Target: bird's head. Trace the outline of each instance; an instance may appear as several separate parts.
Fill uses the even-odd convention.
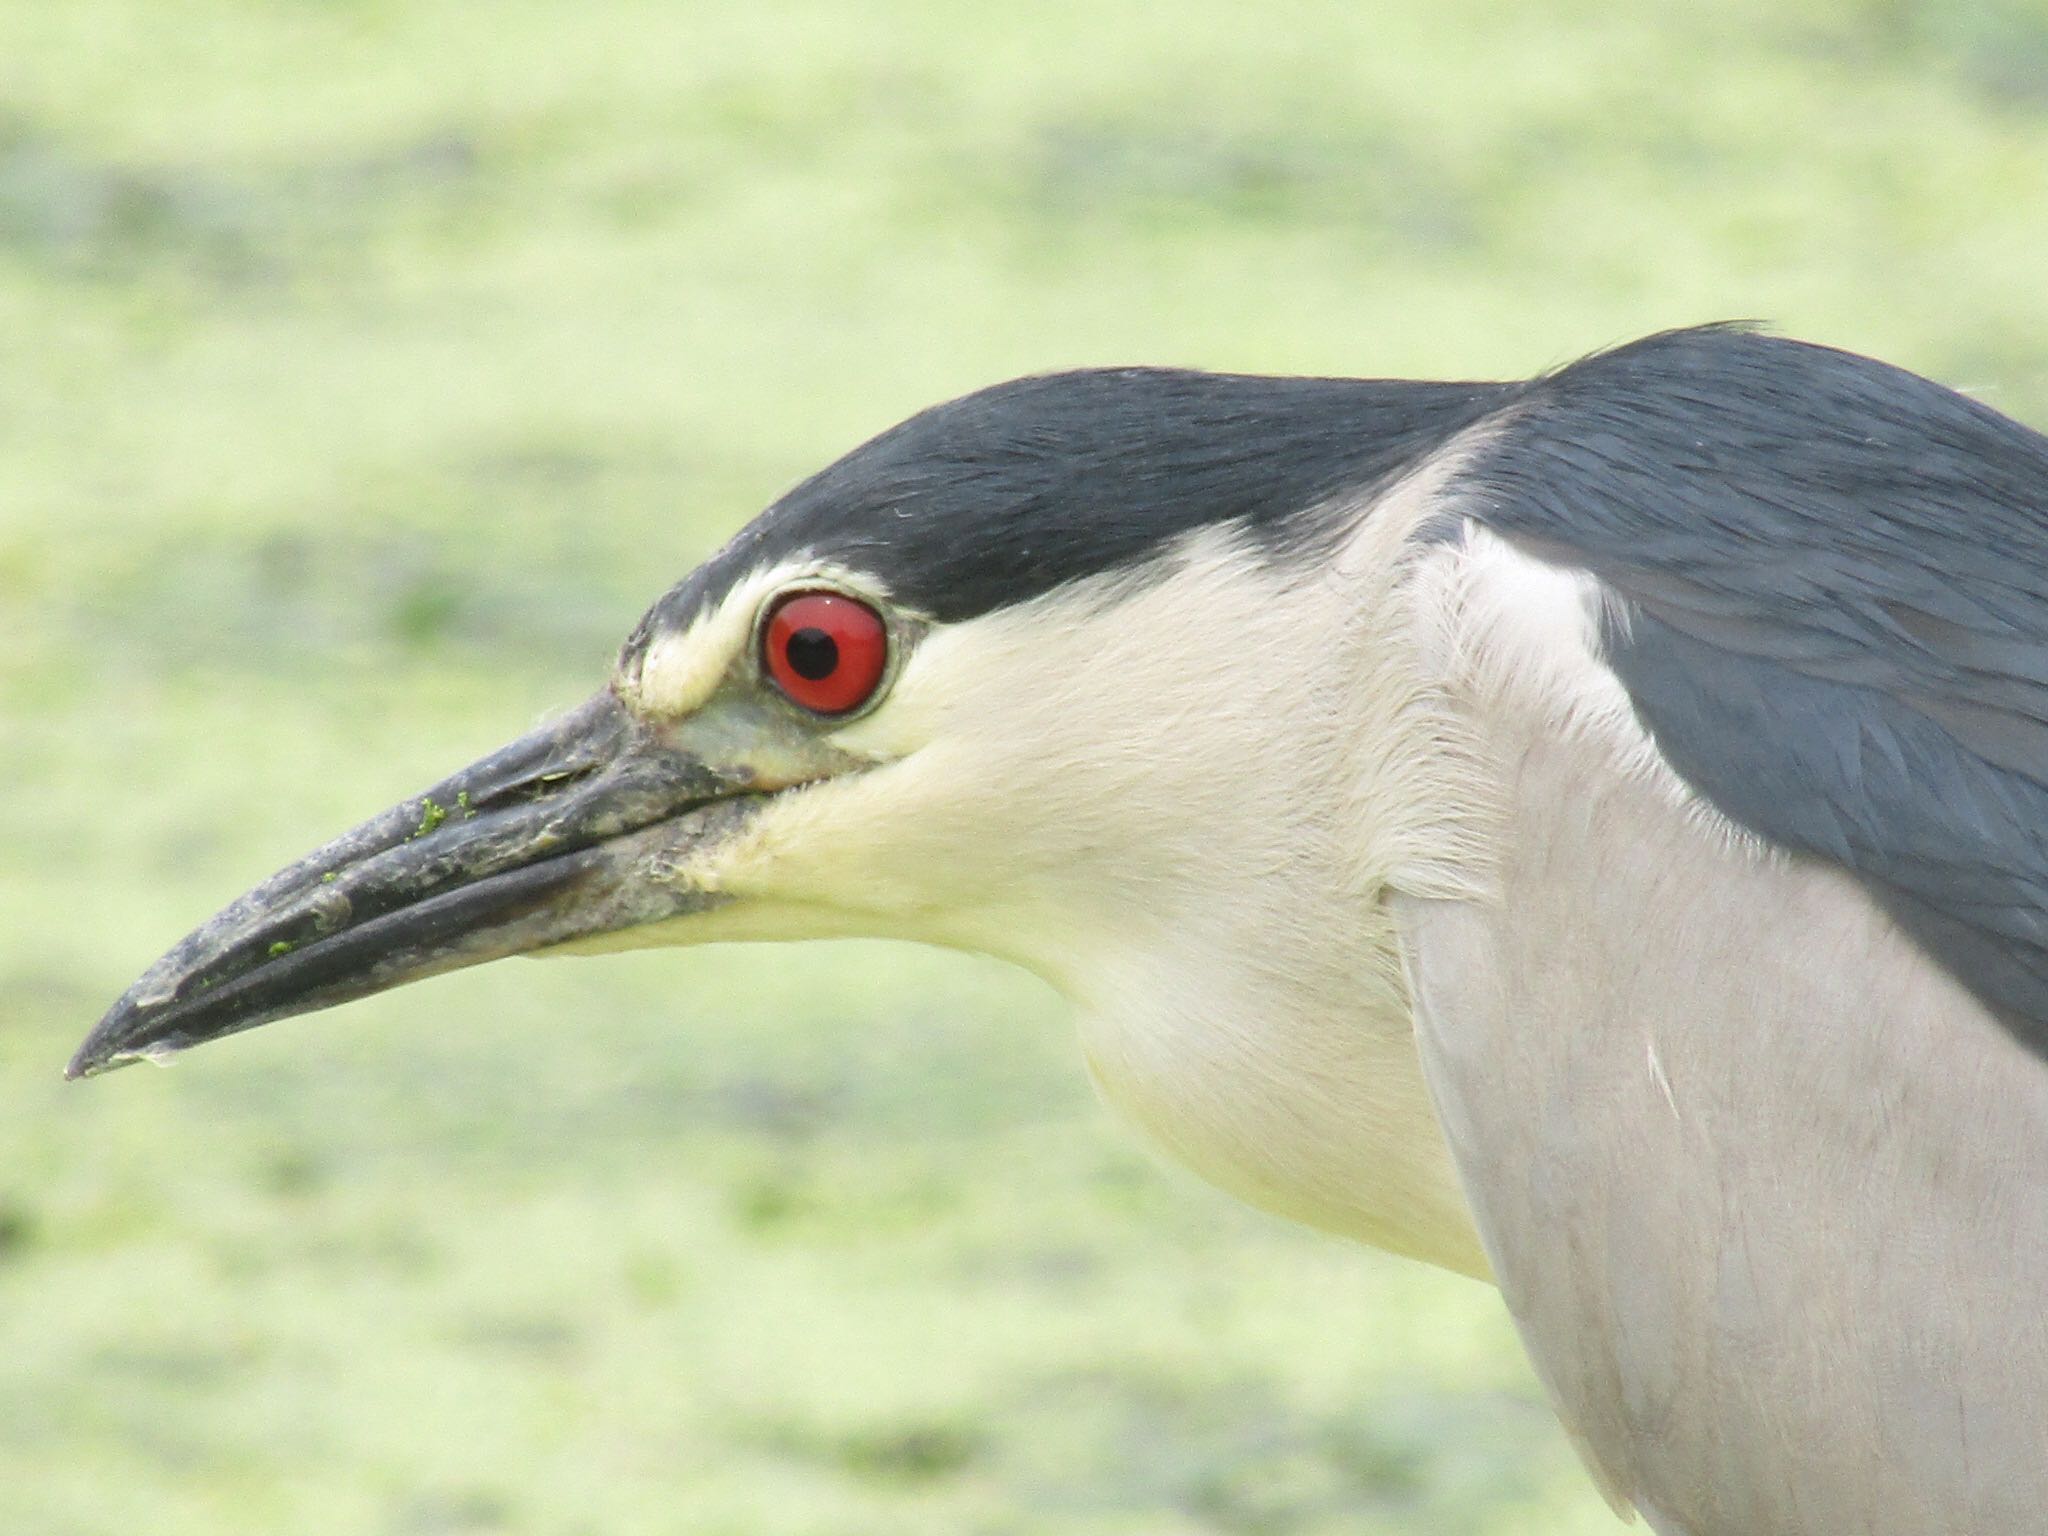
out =
[[[80,1076],[498,957],[544,950],[863,935],[931,941],[1010,957],[1077,995],[1146,987],[1129,960],[1167,938],[1219,952],[1244,939],[1229,895],[1290,879],[1340,899],[1364,883],[1332,823],[1345,723],[1365,620],[1330,577],[1333,554],[1356,510],[1490,407],[1491,387],[1104,370],[1018,380],[916,415],[794,488],[653,606],[624,645],[604,686],[587,702],[316,850],[228,906],[162,958],[107,1013],[70,1064]],[[1248,963],[1302,969],[1277,953]]]

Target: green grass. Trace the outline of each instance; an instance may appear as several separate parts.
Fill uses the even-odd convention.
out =
[[[28,1533],[1057,1533],[1602,1532],[1614,1527],[1570,1462],[1490,1291],[1262,1219],[1149,1162],[1090,1100],[1055,1000],[990,962],[880,947],[685,954],[487,968],[219,1046],[179,1067],[64,1087],[57,1070],[97,1011],[172,938],[271,867],[590,690],[641,607],[784,484],[909,410],[1003,375],[1091,361],[1383,374],[1521,374],[1658,326],[1739,315],[1891,357],[2048,421],[2048,17],[2019,0],[1721,5],[877,5],[68,3],[0,8],[0,982],[0,1530]]]

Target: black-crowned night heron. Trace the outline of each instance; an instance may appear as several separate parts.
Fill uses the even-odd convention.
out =
[[[79,1075],[513,952],[863,934],[988,951],[1040,973],[1076,1003],[1087,1058],[1104,1095],[1181,1160],[1257,1205],[1499,1283],[1555,1405],[1608,1494],[1666,1534],[1813,1535],[2048,1530],[2048,916],[2048,439],[1928,381],[1856,356],[1722,328],[1664,334],[1524,384],[1449,384],[1096,370],[1014,381],[915,416],[794,489],[650,610],[597,698],[294,864],[199,928],[119,1000],[71,1065]]]

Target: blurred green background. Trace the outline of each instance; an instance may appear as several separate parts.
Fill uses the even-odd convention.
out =
[[[1068,364],[1144,361],[1268,371],[1513,376],[1659,326],[1739,315],[1893,358],[2048,422],[2048,15],[2038,3],[1352,4],[449,4],[13,1],[0,6],[0,1302],[0,1533],[80,1533],[1073,1533],[1598,1532],[1613,1529],[1548,1418],[1491,1291],[1257,1217],[1150,1161],[1090,1100],[1057,1000],[991,962],[873,945],[498,965],[234,1041],[179,1066],[64,1087],[58,1068],[102,1006],[174,937],[271,867],[592,689],[641,607],[786,483],[910,410],[1002,376]]]

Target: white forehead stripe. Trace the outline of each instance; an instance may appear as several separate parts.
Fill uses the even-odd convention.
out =
[[[685,629],[655,635],[644,654],[637,676],[622,679],[621,691],[627,702],[645,716],[673,718],[688,714],[704,704],[748,648],[762,604],[779,591],[814,584],[864,594],[879,601],[884,595],[874,581],[805,554],[750,573],[732,586],[714,606],[698,614]]]
[[[656,635],[645,651],[631,701],[645,715],[678,717],[699,708],[709,698],[751,636],[760,603],[795,573],[787,565],[753,573],[733,586],[716,605],[698,614],[685,629]]]

